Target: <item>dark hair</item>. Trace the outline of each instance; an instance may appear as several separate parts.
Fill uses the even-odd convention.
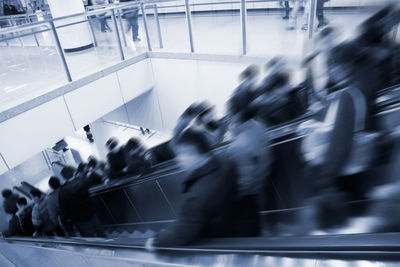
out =
[[[118,144],[118,141],[113,137],[112,137],[108,139],[105,145],[111,150],[115,148]]]
[[[333,27],[332,27],[329,26],[325,28],[320,32],[319,37],[320,35],[320,39],[325,37],[329,35],[335,31]]]
[[[86,163],[81,162],[78,166],[77,171],[76,169],[76,173],[80,173],[83,172],[87,165]]]
[[[141,146],[141,143],[139,139],[135,138],[130,138],[126,144],[125,147],[126,150],[133,150]]]
[[[35,188],[33,188],[30,192],[30,193],[32,196],[33,197],[39,197],[39,199],[42,195],[42,192],[39,190]]]
[[[198,152],[202,153],[208,153],[212,148],[205,136],[205,135],[198,131],[193,129],[189,128],[181,134],[178,138],[176,142],[177,145],[191,145],[195,147]]]
[[[90,155],[89,160],[87,164],[88,169],[89,168],[93,168],[98,164],[98,160],[93,156],[91,156]]]
[[[256,65],[253,64],[249,66],[246,69],[241,72],[239,76],[241,80],[243,80],[247,78],[256,76],[259,72],[259,67]]]
[[[22,205],[27,205],[27,201],[25,197],[20,197],[19,199],[18,197],[17,204]]]
[[[210,106],[205,102],[200,102],[202,103],[194,103],[192,104],[183,112],[181,116],[184,117],[195,117],[199,115],[201,113]]]
[[[69,180],[70,179],[74,176],[75,170],[75,168],[71,166],[67,166],[63,168],[60,173],[65,180]]]
[[[3,199],[4,197],[6,199],[12,195],[12,191],[9,189],[4,189],[2,192]]]
[[[50,176],[49,182],[48,182],[51,189],[55,190],[59,188],[60,186],[60,181],[57,177],[53,176],[51,178]]]

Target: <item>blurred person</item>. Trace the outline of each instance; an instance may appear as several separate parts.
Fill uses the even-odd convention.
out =
[[[259,218],[260,204],[264,201],[258,197],[266,186],[271,162],[270,141],[267,132],[267,128],[261,123],[254,119],[257,114],[255,109],[250,106],[236,107],[230,107],[232,115],[232,124],[231,128],[232,134],[232,140],[228,147],[227,152],[229,158],[231,158],[237,167],[238,177],[238,213],[239,213],[237,233],[240,236],[256,236],[260,235],[261,229],[260,216]]]
[[[23,235],[23,232],[20,226],[19,220],[16,214],[14,213],[9,215],[12,217],[10,218],[8,226],[8,230],[3,233],[3,235],[7,237],[12,236],[18,236]]]
[[[249,65],[245,70],[241,72],[239,76],[239,80],[240,84],[236,87],[233,93],[227,103],[229,109],[228,116],[228,123],[231,119],[230,116],[239,112],[241,110],[232,110],[235,108],[246,107],[254,100],[256,96],[256,92],[259,74],[259,69],[257,65]]]
[[[112,31],[110,27],[107,22],[107,13],[103,13],[98,15],[99,17],[101,32],[105,32],[110,31],[110,32]],[[109,4],[108,0],[95,0],[96,5],[100,6],[104,6]]]
[[[91,155],[90,157],[89,155],[87,166],[88,172],[88,176],[92,175],[94,172],[98,177],[97,182],[101,182],[102,181],[106,178],[107,174],[105,169],[106,165],[105,162],[101,161],[98,161],[95,156]]]
[[[31,236],[33,235],[35,230],[33,225],[32,222],[32,211],[33,205],[31,204],[28,205],[27,199],[23,197],[19,197],[17,202],[18,210],[17,217],[18,215],[20,226],[22,231],[22,235],[27,236]]]
[[[289,1],[287,0],[280,0],[280,4],[283,8],[284,6],[285,15],[281,18],[285,20],[288,19],[289,19],[290,8]]]
[[[130,7],[132,8],[127,8],[122,10],[123,12],[123,16],[128,22],[128,26],[126,30],[128,33],[131,28],[132,30],[132,37],[134,42],[140,42],[141,40],[139,37],[139,27],[138,22],[139,12],[139,8],[137,7]],[[137,0],[120,0],[120,3],[127,2],[133,2]]]
[[[317,0],[316,14],[317,16],[318,22],[319,22],[317,26],[318,28],[322,28],[329,24],[328,23],[324,16],[324,7],[325,3],[331,1],[329,0]]]
[[[37,237],[42,235],[49,236],[53,236],[54,234],[53,230],[57,227],[51,222],[48,207],[48,203],[44,194],[40,190],[36,189],[32,189],[30,193],[31,193],[34,203],[32,210],[32,223],[35,229],[35,232],[33,236]]]
[[[294,4],[291,12],[290,15],[287,29],[290,30],[295,30],[297,26],[297,17],[300,11],[301,7],[303,7],[304,11],[302,19],[302,30],[307,30],[308,28],[308,19],[310,8],[309,3],[310,5],[310,0],[293,0]]]
[[[108,176],[109,179],[115,179],[115,178],[124,176],[126,174],[124,170],[125,167],[127,166],[126,163],[124,155],[123,147],[119,146],[118,142],[115,138],[111,138],[106,142],[106,146],[108,150],[107,157],[107,161],[109,169]]]
[[[258,117],[268,126],[281,124],[290,120],[301,114],[302,110],[299,107],[298,101],[296,97],[296,93],[295,88],[291,87],[289,83],[290,78],[290,74],[286,66],[286,60],[278,57],[271,60],[266,66],[268,73],[259,86],[256,91],[256,96],[254,103],[258,110]]]
[[[70,174],[63,177],[69,180],[60,188],[59,195],[59,202],[61,215],[64,219],[64,221],[69,219],[71,224],[77,228],[82,237],[104,236],[99,227],[99,222],[93,211],[89,193],[89,188],[99,182],[99,176],[94,173],[82,172],[76,172],[75,176],[71,176],[71,170],[63,172]],[[69,167],[65,167],[64,169]]]
[[[50,178],[48,183],[50,188],[52,191],[47,196],[47,206],[50,220],[55,227],[54,226],[54,231],[56,232],[58,236],[65,236],[65,233],[63,232],[61,223],[60,218],[59,194],[60,187],[61,185],[60,180],[56,177],[54,176],[50,177]]]
[[[6,214],[15,214],[17,211],[18,210],[17,205],[18,195],[14,193],[9,189],[5,189],[2,191],[3,201],[3,208]]]
[[[183,170],[187,171],[187,175],[183,183],[183,203],[179,212],[178,219],[171,226],[155,235],[155,237],[148,240],[145,247],[149,250],[154,250],[154,247],[163,247],[187,245],[195,241],[201,237],[224,237],[233,236],[235,232],[236,173],[234,164],[229,160],[223,159],[209,152],[211,148],[203,134],[192,129],[188,129],[178,139],[175,147],[178,163]]]
[[[360,35],[352,42],[360,47],[361,54],[360,52],[359,58],[368,58],[368,64],[363,64],[357,71],[355,78],[364,85],[370,85],[371,89],[371,92],[379,90],[383,88],[398,84],[400,81],[400,72],[399,68],[400,64],[400,55],[399,57],[400,46],[397,42],[393,40],[392,33],[392,28],[400,22],[400,9],[395,7],[394,5],[387,5],[360,25],[359,29]]]
[[[73,223],[70,216],[71,208],[70,209],[69,183],[73,180],[76,169],[71,166],[66,166],[60,172],[61,176],[64,180],[64,183],[60,186],[59,191],[59,209],[60,213],[59,218],[60,218],[60,222],[66,235],[71,236],[75,235],[75,231]]]
[[[145,150],[139,139],[134,138],[130,138],[126,144],[124,148],[125,158],[126,163],[127,161],[127,173],[130,175],[138,175],[142,173],[143,171],[151,166],[150,162],[147,161],[144,156],[144,154]]]
[[[208,104],[204,103],[194,103],[192,104],[187,108],[185,110],[180,116],[178,119],[176,126],[174,128],[173,133],[174,137],[178,137],[187,127],[189,127],[198,116],[200,114],[205,111],[208,107]]]
[[[352,43],[344,43],[334,48],[330,54],[330,65],[329,70],[330,82],[327,96],[324,101],[326,106],[324,113],[323,123],[314,128],[303,141],[303,149],[308,148],[305,157],[308,163],[313,166],[313,173],[319,177],[315,182],[315,197],[310,200],[310,212],[314,214],[317,225],[321,228],[326,229],[344,224],[349,212],[343,203],[347,200],[359,200],[361,192],[365,190],[362,184],[345,172],[351,161],[355,150],[355,133],[365,130],[369,119],[367,111],[368,107],[367,98],[352,80],[352,73],[351,62],[355,59],[349,56],[353,48]],[[358,155],[359,158],[367,155]]]
[[[253,64],[251,65],[250,65],[244,70],[240,73],[239,78],[240,83],[238,87],[236,87],[233,93],[233,97],[238,96],[238,97],[243,94],[252,94],[255,90],[257,88],[257,84],[260,70],[258,66]]]
[[[196,119],[196,124],[199,130],[203,131],[209,142],[212,147],[215,147],[222,143],[225,134],[227,130],[227,126],[223,119],[219,120],[215,119],[215,113],[214,108],[215,107],[211,106],[207,108],[201,113],[200,113]]]

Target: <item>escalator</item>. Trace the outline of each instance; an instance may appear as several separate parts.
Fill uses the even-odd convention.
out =
[[[296,211],[303,209],[299,204],[303,200],[298,198],[291,203],[285,198],[289,194],[285,186],[274,188],[285,206],[281,208],[267,209],[260,212],[263,222],[263,230],[264,236],[255,238],[232,238],[202,239],[189,246],[161,248],[155,252],[144,251],[145,241],[155,233],[169,225],[176,220],[180,204],[180,187],[184,174],[172,160],[158,165],[139,177],[128,177],[112,183],[91,188],[90,193],[103,230],[108,238],[85,238],[81,237],[61,238],[38,238],[12,237],[3,239],[0,243],[0,266],[133,266],[362,266],[368,261],[381,266],[400,266],[400,233],[375,233],[341,234],[274,236],[268,230],[268,225],[264,223],[270,221],[272,217],[281,220],[292,220]],[[380,128],[392,134],[398,134],[400,123],[399,119],[400,87],[385,89],[378,99],[376,113],[381,123]],[[299,142],[302,138],[296,135],[296,129],[298,124],[309,118],[313,114],[306,114],[269,132],[274,136],[274,145],[278,146],[288,142]],[[364,199],[347,203],[355,211],[360,210],[371,201]],[[219,150],[224,151],[222,146]],[[295,182],[288,179],[290,183]]]
[[[377,234],[339,235],[276,237],[204,239],[190,246],[180,247],[161,248],[155,252],[147,252],[144,248],[145,238],[128,238],[124,237],[108,239],[98,238],[8,238],[0,243],[0,252],[11,261],[17,262],[17,266],[36,266],[38,255],[29,258],[16,259],[12,257],[35,250],[38,254],[43,253],[42,263],[47,262],[49,257],[63,266],[67,263],[71,265],[71,256],[82,257],[86,258],[86,263],[103,262],[102,266],[111,262],[114,267],[127,265],[132,266],[303,266],[315,266],[316,262],[323,264],[330,261],[342,262],[343,266],[359,266],[354,263],[368,261],[378,263],[382,266],[400,264],[400,233],[395,233]],[[23,247],[23,252],[10,253],[11,249],[17,250]],[[64,256],[66,261],[60,264],[60,261]],[[22,261],[26,265],[21,265]]]

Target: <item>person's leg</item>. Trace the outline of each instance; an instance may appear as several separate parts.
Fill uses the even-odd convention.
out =
[[[139,28],[138,23],[138,16],[135,16],[132,21],[132,36],[134,41],[139,40],[138,33]]]
[[[302,20],[303,20],[302,26],[302,30],[308,30],[308,22],[310,13],[311,5],[310,0],[306,0],[304,4],[304,12]]]
[[[105,32],[106,30],[106,22],[104,17],[102,15],[99,20],[100,20],[101,30],[101,32]]]
[[[295,0],[294,3],[294,5],[290,14],[288,29],[293,30],[297,27],[296,26],[297,15],[299,11],[300,7],[300,1],[302,0]]]
[[[289,19],[289,15],[290,11],[289,1],[284,1],[285,13],[285,17],[284,15],[283,19]]]
[[[319,22],[318,27],[322,27],[326,25],[326,23],[324,19],[324,5],[325,1],[323,0],[317,0],[317,8],[316,12],[317,16]]]

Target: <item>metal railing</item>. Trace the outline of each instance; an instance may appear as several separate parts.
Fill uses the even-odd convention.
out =
[[[105,6],[97,6],[86,12],[56,18],[44,19],[40,21],[31,18],[36,14],[27,14],[4,17],[0,17],[0,22],[2,18],[13,20],[18,19],[25,19],[26,23],[17,26],[15,22],[7,28],[0,29],[0,42],[7,42],[11,40],[18,39],[23,47],[22,37],[33,36],[37,47],[41,45],[36,35],[45,32],[51,32],[54,38],[55,45],[68,82],[72,81],[71,73],[67,64],[61,42],[57,32],[58,29],[82,23],[88,23],[93,43],[96,47],[98,42],[92,23],[93,18],[105,13],[111,14],[111,18],[115,31],[115,36],[121,61],[125,60],[126,56],[123,47],[127,47],[127,39],[124,33],[125,30],[122,22],[124,10],[132,8],[138,8],[141,12],[141,17],[146,38],[147,50],[152,52],[153,46],[151,41],[146,10],[150,10],[154,18],[155,22],[158,41],[160,49],[164,47],[159,17],[159,8],[180,7],[184,7],[185,14],[191,54],[196,52],[192,22],[192,11],[194,6],[213,5],[238,3],[240,14],[242,56],[246,55],[248,51],[247,11],[249,3],[272,2],[276,2],[279,0],[250,0],[226,1],[214,3],[190,3],[189,0],[183,0],[185,4],[179,5],[163,5],[164,3],[177,2],[173,0],[150,0],[146,1],[138,1],[120,4],[113,4]],[[308,23],[309,23],[308,37],[310,40],[313,36],[314,22],[317,0],[311,0],[311,9]],[[75,22],[62,24],[62,21],[68,20],[74,18],[85,18]]]

